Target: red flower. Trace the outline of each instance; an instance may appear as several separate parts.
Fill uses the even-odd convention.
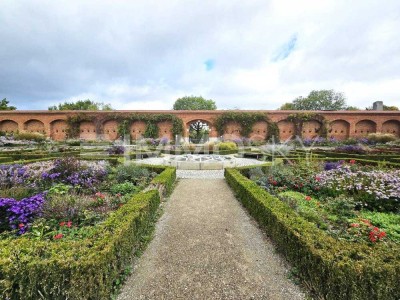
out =
[[[317,176],[315,179],[317,180],[315,181],[320,181],[321,179],[321,178]]]
[[[59,226],[60,224],[60,228],[61,227],[65,226],[66,222],[60,222]]]
[[[22,223],[21,223],[19,224],[18,225],[19,229],[21,229],[25,227],[26,226]]]
[[[66,225],[68,228],[71,228],[72,225],[72,221],[68,221]]]
[[[273,185],[277,185],[277,181],[273,181],[272,183]]]
[[[350,226],[353,227],[360,227],[360,224],[358,223],[351,223]]]
[[[305,196],[305,200],[308,201],[312,200],[311,199],[311,197],[309,196]]]
[[[63,234],[61,233],[57,234],[54,236],[54,239],[59,239],[63,238]]]
[[[353,159],[352,159],[348,162],[351,164],[355,164],[357,162]]]

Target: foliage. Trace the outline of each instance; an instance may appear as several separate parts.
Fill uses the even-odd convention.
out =
[[[334,151],[347,153],[360,154],[365,154],[366,152],[365,148],[359,145],[340,145],[342,146],[337,146]]]
[[[378,133],[369,133],[367,137],[368,140],[374,143],[386,143],[395,141],[397,138],[396,136],[392,134]]]
[[[345,193],[353,197],[363,207],[373,210],[395,211],[400,209],[400,193],[399,189],[400,183],[400,170],[377,170],[369,171],[359,170],[357,167],[353,168],[348,165],[342,165],[337,168],[322,172],[317,174],[316,177],[318,183],[317,186],[320,190],[332,195],[337,195]]]
[[[87,99],[88,100],[79,100],[76,102],[66,102],[56,105],[49,107],[48,110],[89,110],[96,111],[100,110],[107,111],[113,110],[111,106],[111,104],[106,104],[98,102],[95,102],[91,100]]]
[[[310,121],[317,121],[321,126],[317,134],[321,137],[326,138],[328,133],[328,122],[322,114],[320,114],[312,112],[300,112],[298,113],[290,114],[287,118],[287,120],[293,123],[294,127],[294,136],[301,137],[302,137],[304,123]]]
[[[16,107],[14,106],[9,106],[9,101],[5,98],[0,101],[0,111],[3,110],[16,110]]]
[[[218,150],[222,151],[227,150],[237,150],[238,148],[236,144],[237,143],[231,142],[223,142],[219,143],[215,146],[219,149]]]
[[[263,121],[267,123],[268,127],[266,138],[266,140],[274,139],[277,140],[279,139],[279,129],[277,125],[271,121],[269,119],[265,114],[261,113],[240,112],[228,111],[230,112],[225,112],[218,116],[215,122],[215,125],[218,133],[221,137],[224,133],[226,125],[231,122],[235,122],[241,126],[241,135],[245,137],[249,137],[253,127],[257,122],[261,122]]]
[[[13,137],[16,140],[25,140],[32,141],[40,143],[45,141],[46,139],[45,135],[42,134],[37,132],[29,133],[31,132],[20,132],[14,134]]]
[[[43,192],[31,197],[20,200],[10,199],[4,198],[0,198],[0,233],[6,230],[18,230],[19,234],[25,233],[29,225],[33,218],[39,214],[42,206],[45,200]]]
[[[110,190],[113,195],[115,195],[119,194],[123,196],[127,194],[133,194],[138,192],[140,188],[133,183],[134,182],[125,181],[125,182],[113,185]]]
[[[93,121],[94,118],[95,117],[80,113],[79,114],[71,116],[70,115],[67,119],[68,128],[66,130],[66,135],[68,139],[70,139],[79,138],[80,134],[80,126],[81,122],[88,121]]]
[[[144,136],[148,138],[157,138],[159,135],[158,123],[166,121],[170,121],[172,124],[172,132],[174,139],[176,135],[183,135],[183,124],[182,120],[175,115],[171,114],[139,114],[135,113],[128,116],[120,117],[115,116],[119,123],[118,127],[118,131],[119,135],[123,136],[125,134],[129,133],[129,127],[133,122],[138,121],[142,121],[146,123],[146,128]]]
[[[263,190],[255,183],[244,177],[237,169],[225,169],[225,177],[228,183],[244,206],[273,240],[277,247],[298,270],[298,274],[321,298],[338,300],[345,299],[396,299],[400,296],[399,277],[400,260],[399,247],[395,245],[389,247],[383,243],[374,244],[358,243],[334,239],[315,225],[300,216],[289,206]]]
[[[179,98],[174,102],[173,109],[175,110],[216,110],[217,108],[215,101],[211,100],[207,100],[200,96],[185,96],[181,98]]]
[[[126,164],[120,165],[117,167],[115,171],[116,175],[115,174],[117,183],[131,182],[137,185],[140,185],[143,181],[148,182],[155,176],[155,174],[151,172],[146,168],[144,168],[138,165],[132,163],[130,164]]]
[[[125,150],[125,147],[120,145],[113,145],[113,146],[107,149],[107,153],[111,155],[119,155],[124,154]]]
[[[342,110],[346,109],[346,104],[344,94],[333,90],[312,90],[306,98],[301,96],[297,98],[291,103],[286,103],[279,109],[284,110]]]

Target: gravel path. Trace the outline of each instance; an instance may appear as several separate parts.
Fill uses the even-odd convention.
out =
[[[142,256],[134,267],[133,274],[129,277],[118,298],[119,300],[134,299],[292,299],[304,299],[304,295],[297,286],[287,279],[287,269],[271,243],[257,227],[240,205],[223,179],[181,179],[165,207],[165,212],[157,224],[155,236]]]

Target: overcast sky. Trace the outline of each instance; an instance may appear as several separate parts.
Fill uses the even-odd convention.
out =
[[[199,95],[216,101],[219,109],[274,109],[298,96],[305,96],[313,89],[333,89],[344,93],[348,104],[364,108],[377,99],[388,105],[400,105],[400,0],[317,0],[313,1],[285,0],[232,0],[192,1],[186,0],[82,1],[0,0],[0,99],[5,97],[20,109],[46,109],[51,105],[66,101],[86,99],[112,104],[115,109],[170,109],[177,98],[186,95]]]

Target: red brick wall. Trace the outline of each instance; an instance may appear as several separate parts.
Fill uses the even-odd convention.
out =
[[[94,122],[82,122],[80,136],[84,139],[95,139],[101,137],[111,140],[115,139],[117,135],[117,121],[103,121],[110,112],[100,111],[96,112],[74,111],[1,111],[0,116],[0,131],[22,131],[43,132],[54,139],[61,140],[65,138],[66,122],[67,118],[78,113],[87,114],[94,117]],[[330,122],[328,135],[340,139],[365,136],[369,133],[376,132],[392,133],[400,137],[400,112],[392,111],[323,111],[318,113],[324,115],[326,120]],[[211,132],[209,137],[218,137],[215,127],[215,120],[223,111],[113,111],[112,114],[128,115],[132,113],[143,113],[147,114],[160,113],[175,114],[184,121],[184,136],[188,135],[187,129],[190,122],[194,120],[203,120],[210,124]],[[285,140],[294,134],[293,124],[284,120],[296,111],[252,111],[265,113],[273,122],[277,122],[280,129],[281,140]],[[241,137],[241,129],[239,124],[231,123],[226,126],[224,135],[226,139]],[[143,122],[136,122],[130,126],[130,133],[133,138],[141,137],[144,133],[146,126]],[[266,124],[259,123],[254,125],[250,137],[255,139],[259,139],[265,136]],[[168,122],[162,122],[159,126],[160,137],[172,138],[172,125]],[[313,137],[317,135],[315,131],[319,124],[314,121],[305,124],[303,129],[305,137]]]

